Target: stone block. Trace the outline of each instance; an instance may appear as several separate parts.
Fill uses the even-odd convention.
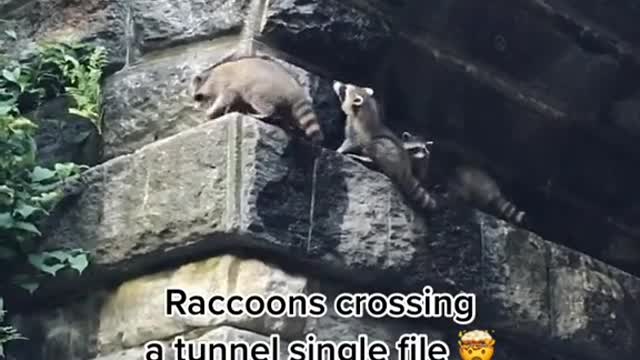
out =
[[[230,1],[218,0],[210,1],[202,0],[172,1],[140,0],[132,0],[131,5],[131,16],[137,32],[138,49],[143,53],[203,39],[210,39],[233,30],[238,30],[244,17],[243,6],[246,1]]]
[[[105,46],[109,53],[109,60],[112,67],[122,66],[126,61],[128,43],[127,14],[127,8],[125,2],[120,0],[101,0],[79,1],[51,0],[32,0],[27,2],[22,2],[23,6],[9,4],[5,6],[7,12],[2,11],[0,26],[0,53],[13,58],[21,57],[25,52],[34,48],[36,42],[47,41],[78,41],[89,42]],[[15,39],[7,34],[7,29],[16,33]]]
[[[622,316],[638,304],[637,293],[620,305],[621,280],[603,269],[583,291],[575,280],[566,280],[584,272],[580,266],[567,266],[557,259],[578,258],[595,262],[586,256],[543,240],[529,232],[513,228],[504,222],[470,209],[444,207],[430,216],[418,213],[408,206],[397,188],[384,176],[332,151],[313,149],[306,143],[291,139],[279,128],[239,114],[231,114],[146,146],[132,154],[113,159],[89,171],[68,190],[72,195],[49,228],[47,240],[50,247],[84,247],[92,253],[94,274],[131,274],[163,263],[230,249],[246,249],[303,267],[306,272],[339,277],[346,281],[398,291],[420,291],[424,285],[432,285],[436,291],[472,292],[478,295],[478,319],[474,324],[530,339],[534,343],[552,345],[560,341],[569,352],[591,351],[603,360],[604,350],[620,359],[627,359],[633,346],[629,339],[638,336],[631,319]],[[563,317],[555,313],[568,298],[563,289],[568,285],[579,286],[570,293],[585,304],[577,311],[562,309]],[[610,340],[592,344],[584,339],[591,329],[587,324],[606,330]],[[555,329],[555,335],[549,337],[548,329]],[[609,314],[615,314],[615,320],[608,321]]]
[[[234,295],[248,296],[256,294],[265,297],[275,294],[283,295],[297,293],[306,293],[306,278],[291,275],[257,260],[243,259],[228,255],[224,255],[185,265],[175,270],[146,276],[123,283],[107,299],[100,313],[100,326],[98,332],[98,349],[100,353],[108,353],[113,351],[142,345],[148,341],[168,338],[185,333],[194,329],[209,329],[223,324],[263,334],[278,334],[286,338],[301,336],[305,322],[304,318],[273,317],[267,316],[252,318],[246,315],[235,317],[228,314],[217,316],[211,314],[194,316],[176,314],[172,316],[164,316],[166,300],[165,288],[181,289],[186,292],[187,297],[200,296],[207,299],[213,295],[229,296]]]

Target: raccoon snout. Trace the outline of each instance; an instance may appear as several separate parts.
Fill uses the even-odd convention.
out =
[[[194,99],[196,102],[200,102],[204,101],[205,98],[203,94],[201,93],[197,93],[194,95]]]

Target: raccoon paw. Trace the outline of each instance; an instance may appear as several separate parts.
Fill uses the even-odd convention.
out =
[[[351,153],[345,154],[345,155],[351,158],[360,162],[370,164],[368,163],[373,163],[373,159],[372,159],[369,157],[355,154]]]

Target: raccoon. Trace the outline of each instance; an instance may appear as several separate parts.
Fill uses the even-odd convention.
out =
[[[461,165],[456,167],[451,175],[445,177],[446,186],[450,193],[455,199],[464,201],[475,207],[485,210],[517,225],[523,225],[526,221],[526,213],[517,209],[515,205],[506,200],[495,180],[484,171],[467,165]],[[403,145],[410,155],[414,172],[424,187],[428,186],[429,162],[431,153],[429,149],[433,142],[427,141],[422,137],[405,131],[402,135]]]
[[[377,168],[391,179],[410,200],[424,210],[434,210],[437,205],[435,199],[429,194],[412,173],[412,164],[408,153],[403,147],[402,142],[394,133],[383,124],[378,104],[375,98],[373,89],[334,81],[333,88],[341,103],[341,108],[346,115],[345,140],[336,151],[345,154],[349,153],[371,159]]]
[[[423,138],[419,136],[413,135],[406,131],[402,133],[402,141],[404,149],[407,151],[411,159],[413,173],[423,186],[427,186],[428,182],[431,152],[430,152],[429,147],[433,145],[433,141],[427,141]]]
[[[302,86],[284,67],[271,57],[256,55],[253,43],[256,34],[260,32],[264,24],[264,13],[269,0],[252,0],[245,22],[239,47],[233,52],[195,76],[191,83],[191,92],[194,100],[206,108],[205,114],[208,118],[213,119],[231,111],[236,111],[247,114],[259,119],[277,124],[286,130],[300,128],[313,143],[318,144],[324,142],[324,136],[316,114]]]
[[[498,217],[518,225],[525,223],[525,212],[517,209],[517,207],[505,198],[495,180],[484,171],[470,166],[460,166],[455,169],[453,177],[448,186],[454,195],[470,203],[479,208],[492,213],[496,213]]]

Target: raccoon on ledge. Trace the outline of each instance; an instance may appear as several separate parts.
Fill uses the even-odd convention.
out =
[[[445,177],[445,185],[454,198],[468,203],[472,206],[479,208],[516,225],[524,225],[526,218],[525,212],[518,210],[516,206],[505,198],[495,180],[483,170],[467,165],[461,165],[454,168],[453,173]],[[415,173],[424,187],[431,180],[427,176],[430,165],[430,152],[427,147],[433,143],[423,138],[405,131],[402,136],[404,148],[409,152]]]
[[[388,176],[410,200],[422,209],[429,210],[435,209],[437,205],[435,200],[420,183],[412,171],[412,166],[410,156],[403,147],[401,140],[389,129],[382,122],[378,104],[373,95],[373,89],[335,81],[333,87],[341,103],[341,108],[346,115],[345,140],[336,151],[344,154],[351,153],[370,158],[376,167],[380,168],[381,172]]]
[[[230,111],[238,111],[252,116],[256,118],[274,123],[286,130],[297,127],[304,131],[306,135],[315,145],[324,142],[324,136],[316,114],[302,86],[284,67],[271,57],[258,55],[253,44],[256,36],[263,29],[269,0],[251,0],[243,26],[240,44],[234,51],[195,76],[191,83],[191,92],[194,100],[206,108],[206,116],[211,119],[218,117]]]

